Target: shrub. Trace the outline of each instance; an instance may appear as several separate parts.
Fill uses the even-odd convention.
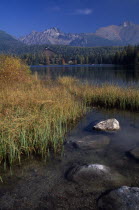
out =
[[[0,83],[9,83],[7,84],[14,82],[14,83],[17,82],[26,81],[29,77],[29,67],[18,58],[10,56],[4,55],[0,55]]]

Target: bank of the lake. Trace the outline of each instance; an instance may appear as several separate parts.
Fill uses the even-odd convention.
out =
[[[38,78],[34,78],[28,83],[16,84],[14,83],[12,87],[7,85],[1,87],[1,117],[0,121],[1,129],[1,154],[0,158],[5,167],[13,164],[15,160],[21,161],[22,156],[38,155],[46,159],[51,151],[55,153],[60,152],[64,141],[64,136],[77,121],[80,117],[84,115],[88,106],[96,106],[110,108],[117,108],[129,110],[139,110],[139,97],[138,90],[134,89],[126,89],[113,86],[105,86],[99,87],[82,84],[78,81],[70,77],[64,77],[58,79],[55,83],[51,80],[46,80],[43,84]]]
[[[1,72],[0,101],[1,114],[0,123],[0,130],[1,140],[0,151],[1,149],[0,158],[0,162],[4,167],[11,166],[15,162],[20,163],[23,156],[39,155],[42,158],[47,159],[51,152],[55,154],[60,153],[64,142],[65,135],[86,112],[87,108],[95,106],[109,108],[114,108],[126,110],[139,111],[139,96],[138,89],[134,88],[127,88],[109,85],[105,85],[99,86],[81,82],[72,77],[60,77],[55,80],[51,79],[49,76],[43,80],[39,80],[37,73],[33,76],[28,74],[28,67],[18,59],[7,56],[1,58],[1,67],[4,70]]]
[[[32,209],[83,209],[85,208],[94,210],[99,209],[98,204],[101,197],[109,191],[125,185],[139,187],[138,178],[138,160],[134,155],[139,146],[138,139],[138,125],[139,95],[137,85],[131,88],[127,86],[119,86],[108,84],[92,84],[87,81],[83,81],[76,77],[63,76],[53,79],[49,73],[44,79],[40,79],[37,74],[31,75],[28,68],[20,59],[7,56],[2,56],[0,59],[0,66],[2,70],[0,73],[0,138],[1,142],[0,147],[1,180],[0,187],[0,208],[5,209],[23,209],[27,208]],[[93,126],[100,121],[109,118],[116,118],[120,123],[121,130],[110,132],[93,130]],[[99,110],[93,107],[99,107]]]

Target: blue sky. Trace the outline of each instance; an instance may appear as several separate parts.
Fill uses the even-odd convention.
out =
[[[48,28],[52,27],[56,27],[60,28],[63,32],[73,32],[77,33],[88,32],[93,32],[100,27],[109,25],[114,24],[118,25],[124,21],[128,20],[139,24],[139,0],[0,0],[0,29],[5,31],[13,35],[18,37],[29,33],[34,30],[37,31],[42,31]]]

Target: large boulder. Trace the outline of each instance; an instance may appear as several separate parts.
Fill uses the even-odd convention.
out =
[[[139,210],[139,188],[135,187],[131,187],[123,186],[117,189],[113,190],[107,194],[101,197],[98,202],[98,206],[100,210]]]
[[[113,187],[117,187],[121,186],[121,183],[123,183],[124,177],[118,173],[113,171],[108,167],[104,165],[98,164],[91,164],[89,165],[77,166],[70,169],[68,171],[66,175],[67,179],[71,181],[75,182],[80,185],[80,186],[86,190],[91,191],[103,191],[107,189],[111,189]]]
[[[97,124],[93,127],[95,130],[109,131],[113,131],[121,129],[120,128],[119,122],[115,119],[107,119],[109,120],[102,121]]]

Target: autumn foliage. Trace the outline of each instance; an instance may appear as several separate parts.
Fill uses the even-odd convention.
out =
[[[4,55],[0,55],[0,83],[13,83],[27,80],[29,77],[29,67],[20,59],[15,57]]]

